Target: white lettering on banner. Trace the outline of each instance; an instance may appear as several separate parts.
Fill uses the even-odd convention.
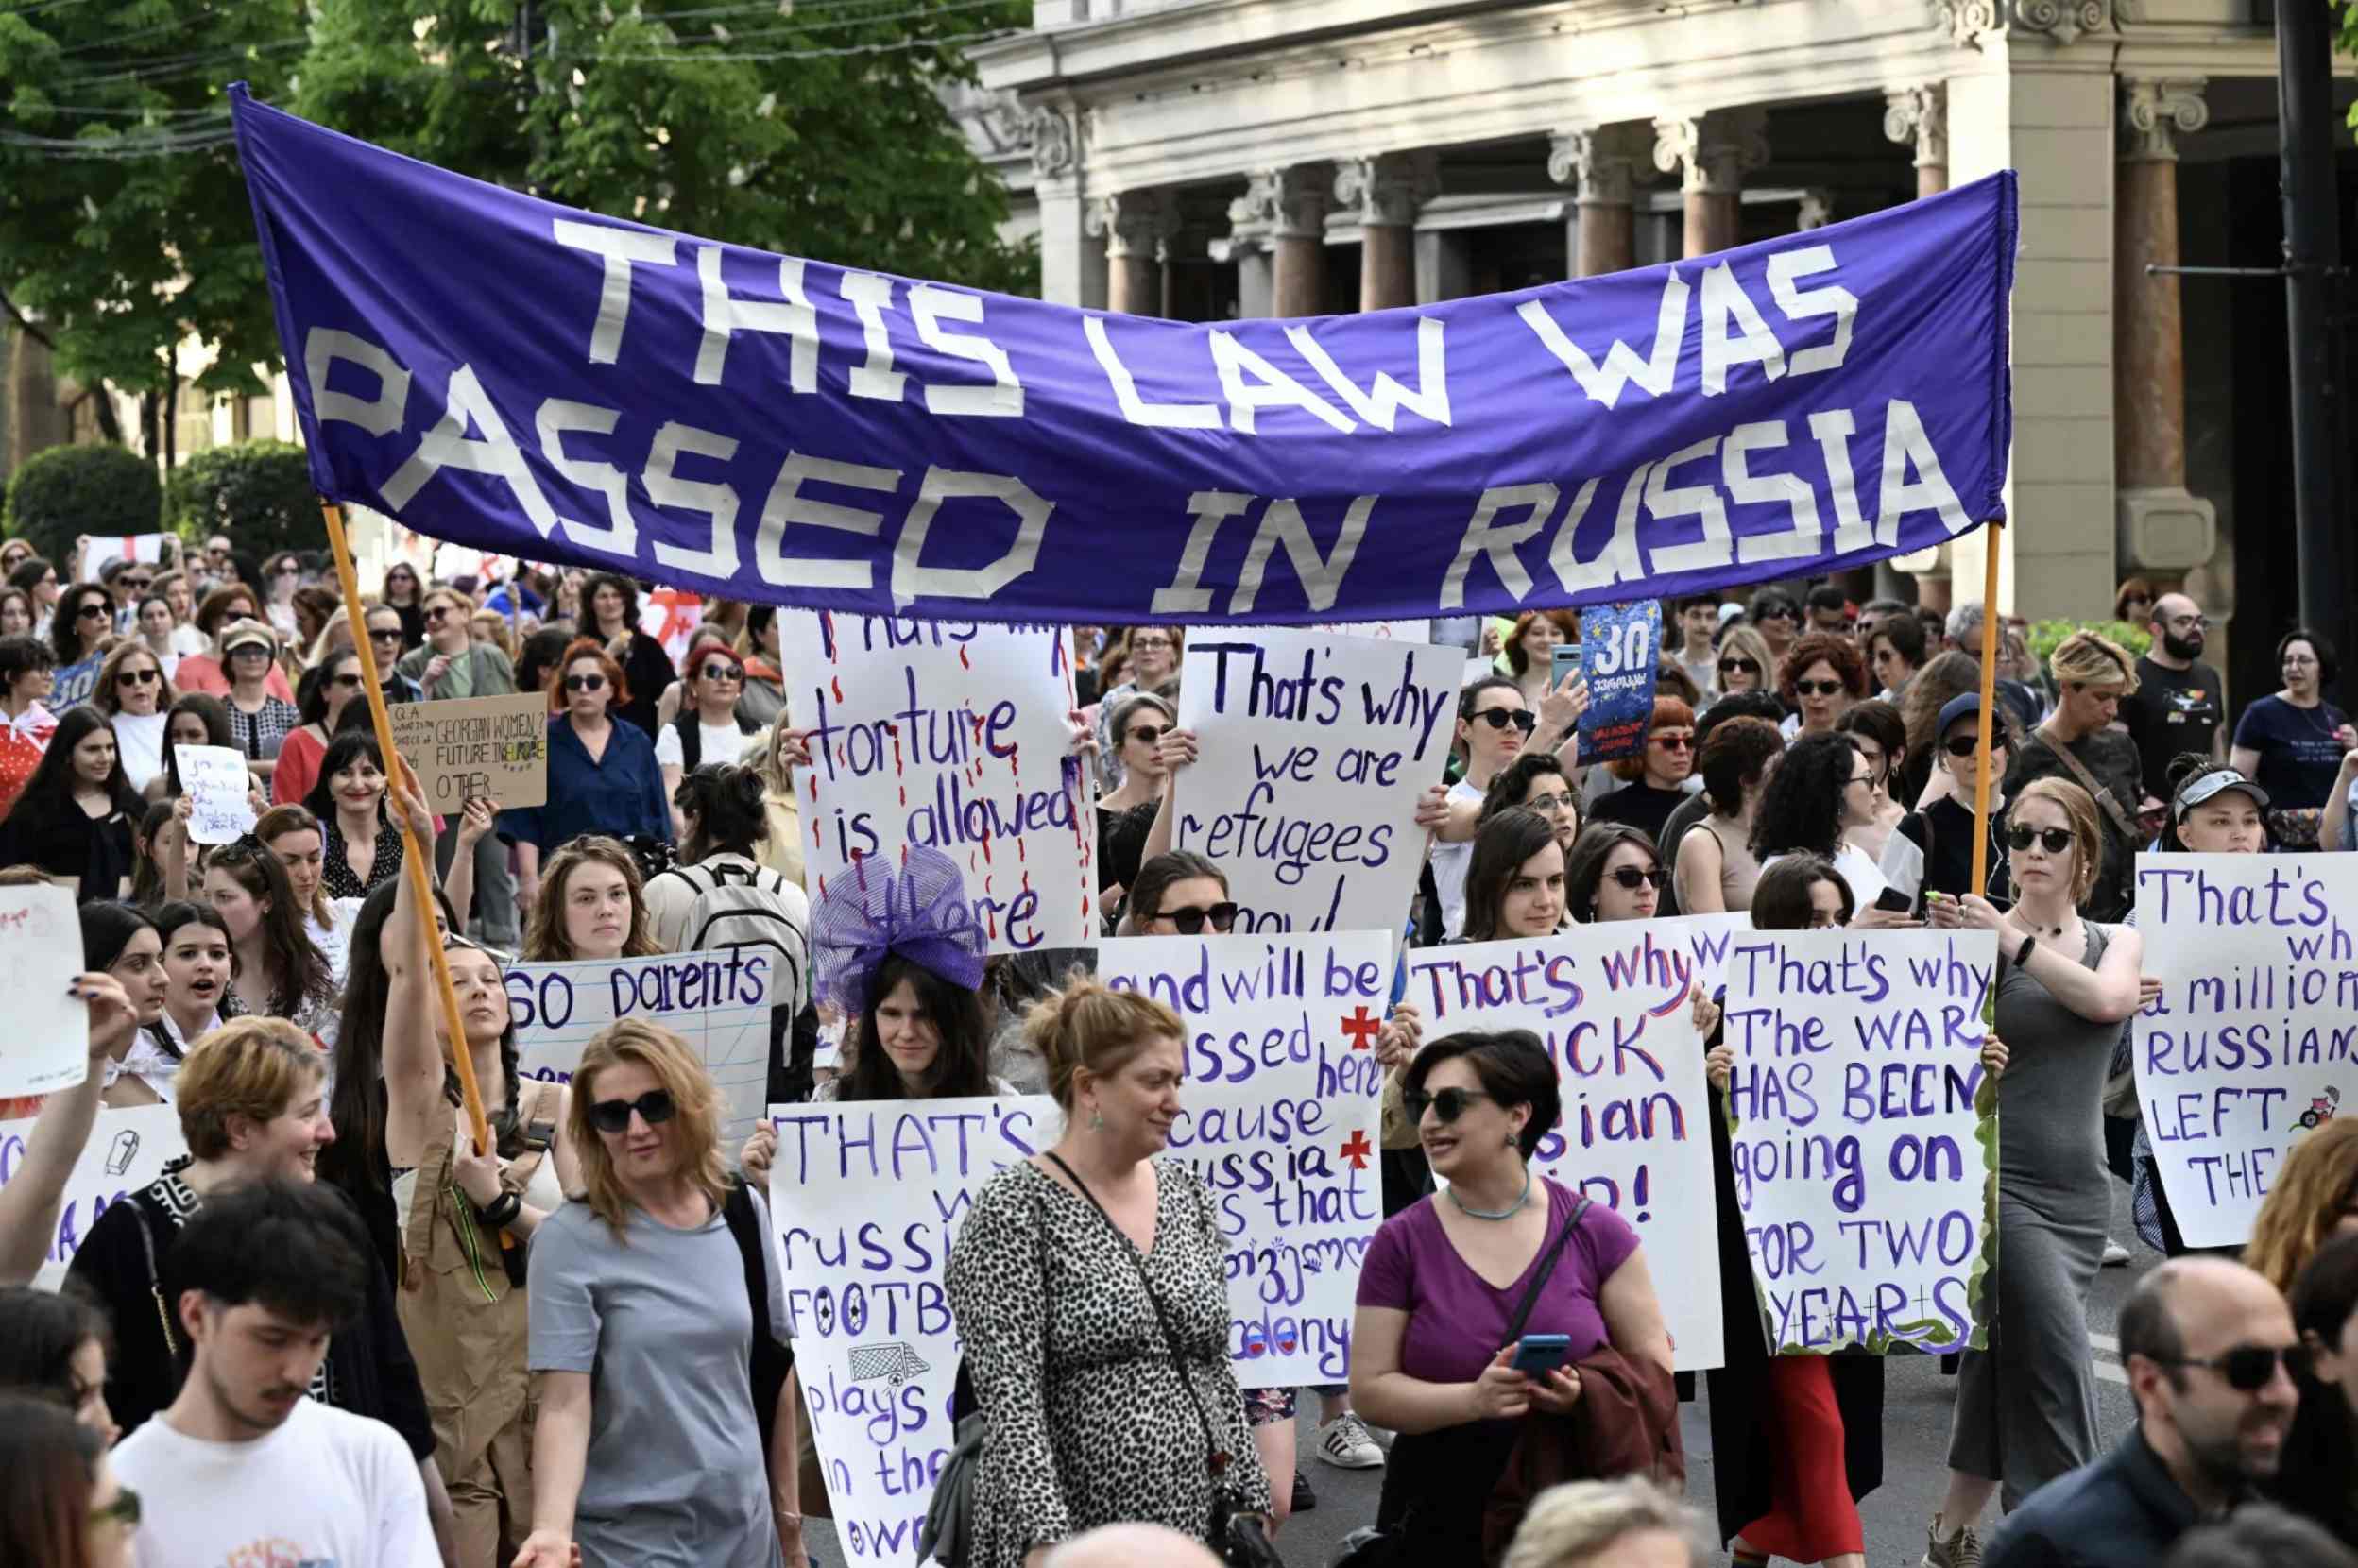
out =
[[[948,1411],[963,1350],[949,1308],[944,1276],[949,1253],[974,1197],[998,1170],[1054,1143],[1063,1124],[1054,1101],[1044,1097],[773,1106],[769,1111],[779,1139],[768,1192],[795,1355],[839,1541],[851,1563],[915,1565],[914,1537],[954,1439]]]
[[[592,365],[616,363],[625,332],[630,308],[633,262],[672,266],[676,261],[675,241],[666,236],[635,230],[558,218],[554,221],[553,236],[558,244],[602,257],[604,264],[599,309],[590,342],[589,360]]]
[[[207,844],[229,844],[252,829],[257,820],[248,796],[253,784],[243,754],[231,747],[176,745],[174,749],[182,791],[192,800],[192,813],[188,827],[191,842]]]
[[[11,998],[9,1027],[0,1040],[0,1097],[41,1095],[83,1084],[89,1073],[89,1005],[69,996],[68,989],[83,967],[84,948],[74,890],[62,886],[40,883],[0,889],[0,952],[6,952]]]
[[[1226,871],[1243,931],[1299,931],[1363,928],[1408,910],[1422,865],[1423,831],[1414,822],[1418,798],[1441,778],[1463,656],[1456,651],[1280,628],[1257,628],[1239,634],[1203,633],[1186,649],[1178,721],[1200,735],[1204,759],[1178,775],[1173,803],[1175,846],[1205,854]]]
[[[703,1062],[719,1090],[724,1108],[723,1146],[733,1150],[760,1120],[766,1101],[772,1005],[792,1003],[800,993],[802,978],[778,973],[779,955],[767,948],[725,948],[648,958],[514,963],[504,973],[523,1076],[570,1083],[589,1040],[610,1023],[639,1017],[681,1036]]]
[[[916,843],[939,849],[961,866],[966,895],[995,954],[1086,946],[1094,939],[1095,787],[1071,754],[1068,717],[1074,706],[1068,635],[1062,628],[989,626],[967,622],[780,613],[783,662],[806,682],[790,694],[790,708],[810,729],[811,763],[797,772],[808,891],[815,905],[830,881],[871,856],[897,868],[904,846]]]
[[[1213,1195],[1225,1247],[1230,1313],[1229,1355],[1243,1388],[1342,1383],[1348,1377],[1351,1326],[1361,1263],[1382,1219],[1378,1099],[1384,1076],[1373,1051],[1389,994],[1391,941],[1385,932],[1363,930],[1327,936],[1123,938],[1101,945],[1098,975],[1111,987],[1143,994],[1181,1014],[1187,1031],[1183,1109],[1171,1131],[1169,1155],[1186,1161]]]
[[[1563,1102],[1562,1121],[1541,1142],[1534,1163],[1540,1171],[1631,1220],[1644,1243],[1680,1371],[1722,1366],[1724,1344],[1703,1043],[1691,1019],[1690,988],[1700,984],[1707,994],[1736,933],[1750,926],[1743,915],[1712,915],[1577,927],[1550,937],[1410,950],[1406,1001],[1420,1009],[1427,1042],[1465,1030],[1530,1030],[1556,1062]]]
[[[39,1288],[59,1289],[75,1253],[107,1206],[160,1179],[165,1165],[188,1153],[176,1105],[164,1104],[125,1108],[100,1108],[91,1133],[70,1173],[47,1256],[32,1282]],[[0,1187],[16,1179],[30,1150],[37,1117],[0,1121]]]
[[[1728,964],[1725,1039],[1736,1051],[1727,1094],[1733,1181],[1771,1347],[1783,1351],[1985,1348],[1993,1306],[1985,1285],[1996,1259],[1997,1084],[1982,1069],[1983,1013],[1996,967],[1994,933],[1780,931],[1737,936]]]
[[[569,400],[548,399],[534,413],[538,446],[528,452],[511,437],[469,366],[453,371],[445,411],[380,490],[387,506],[404,507],[447,468],[502,480],[536,528],[618,556],[635,555],[643,537],[653,566],[728,589],[743,557],[746,528],[760,579],[773,587],[874,589],[873,557],[805,557],[786,551],[786,529],[798,524],[893,541],[891,575],[894,602],[905,606],[921,598],[985,603],[1037,569],[1055,504],[1017,475],[929,464],[911,491],[907,471],[790,452],[769,481],[764,507],[747,522],[734,483],[680,476],[681,458],[726,465],[741,449],[738,437],[671,422],[613,443],[646,454],[636,469],[658,517],[687,522],[702,546],[675,545],[627,506],[626,464],[567,455],[564,434],[621,435],[611,411]],[[1478,564],[1519,602],[1538,588],[1523,550],[1539,543],[1558,588],[1577,596],[1659,575],[1746,565],[1812,556],[1822,533],[1820,493],[1835,516],[1834,551],[1847,554],[1898,543],[1903,519],[1930,512],[1951,537],[1974,527],[1913,402],[1886,400],[1879,444],[1870,452],[1882,482],[1871,523],[1860,512],[1851,444],[1860,425],[1854,409],[1820,409],[1805,416],[1826,479],[1753,467],[1795,441],[1787,420],[1757,420],[1640,462],[1621,476],[1611,528],[1584,557],[1575,546],[1603,480],[1582,477],[1559,513],[1565,486],[1551,479],[1502,484],[1481,490],[1434,594],[1439,609],[1461,610]],[[1379,493],[1351,497],[1324,552],[1296,498],[1200,490],[1187,498],[1192,522],[1170,573],[1150,601],[1155,614],[1201,617],[1216,605],[1203,580],[1222,521],[1263,507],[1227,615],[1251,616],[1280,547],[1314,611],[1341,604],[1362,537],[1388,499]],[[382,435],[400,430],[411,374],[381,348],[347,333],[316,328],[305,341],[316,418]],[[969,318],[963,296],[919,287],[910,296],[921,340],[951,358],[990,367],[993,383],[926,385],[929,411],[1000,418],[1020,411],[1021,386],[1004,351],[981,335],[941,333],[938,320]],[[1255,350],[1234,341],[1214,349],[1239,434],[1257,433],[1256,412],[1286,406],[1357,429],[1352,419]],[[756,331],[793,334],[790,383],[815,373],[816,343],[798,315],[777,321],[754,313],[809,309],[731,298],[701,261],[709,292],[700,381],[716,380],[731,332]],[[1155,428],[1222,429],[1221,403],[1147,402],[1114,351],[1102,319],[1083,321],[1126,420]],[[877,342],[851,374],[874,399],[901,396],[888,328],[889,281],[853,273],[843,283]],[[987,506],[953,514],[964,529],[1009,528],[1006,549],[987,566],[928,564],[922,556],[945,503]],[[1375,393],[1343,398],[1372,426],[1407,406],[1445,425],[1447,393],[1437,354],[1416,395],[1379,375]],[[1652,388],[1656,371],[1617,342],[1601,371],[1563,342],[1590,393],[1610,407],[1626,383]],[[536,477],[540,469],[605,501],[606,525],[557,516]],[[1786,375],[1803,375],[1807,358],[1847,350],[1850,315],[1823,290],[1795,298],[1837,317],[1837,343],[1794,350]],[[1768,533],[1737,530],[1728,505],[1783,504],[1792,526]],[[325,390],[337,364],[361,366],[378,378],[375,399]],[[813,483],[892,496],[897,507],[872,510],[805,494]],[[1719,370],[1768,351],[1732,305],[1739,333]],[[1696,520],[1700,539],[1640,538],[1640,523]],[[1303,350],[1330,383],[1350,384],[1324,351]],[[1667,328],[1683,342],[1683,315]]]
[[[2148,1141],[2181,1236],[2192,1248],[2242,1245],[2283,1160],[2358,1093],[2358,861],[2340,854],[2139,856],[2136,903],[2147,974],[2162,977],[2162,994],[2134,1023],[2136,1082]]]

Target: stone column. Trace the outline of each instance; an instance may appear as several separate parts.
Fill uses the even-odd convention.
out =
[[[1090,223],[1105,239],[1108,272],[1107,309],[1116,313],[1158,315],[1163,310],[1161,245],[1175,229],[1175,210],[1168,192],[1152,190],[1113,194],[1091,205]]]
[[[1679,173],[1684,200],[1683,256],[1694,258],[1729,248],[1737,243],[1742,176],[1767,162],[1766,111],[1755,107],[1709,112],[1696,117],[1656,119],[1653,158],[1656,168],[1665,174]]]
[[[1106,273],[1102,237],[1090,225],[1084,187],[1082,158],[1082,123],[1079,111],[1068,106],[1043,106],[1034,109],[1024,128],[1035,165],[1035,189],[1041,218],[1042,299],[1080,308],[1103,309],[1106,301]]]
[[[1884,124],[1887,139],[1904,145],[1913,144],[1918,198],[1948,190],[1948,149],[1946,93],[1943,84],[1936,82],[1888,91]]]
[[[1437,156],[1421,151],[1346,161],[1336,165],[1333,195],[1340,207],[1358,209],[1362,230],[1360,311],[1372,311],[1412,305],[1417,299],[1413,225],[1418,209],[1439,190]]]
[[[1557,133],[1552,137],[1547,171],[1556,183],[1575,185],[1577,213],[1572,238],[1573,276],[1585,278],[1628,269],[1635,264],[1633,196],[1640,162],[1649,154],[1641,145],[1643,128],[1616,125]]]
[[[2215,516],[2212,505],[2185,489],[2184,363],[2179,279],[2170,274],[2147,274],[2147,265],[2175,266],[2179,261],[2176,136],[2199,130],[2208,119],[2201,78],[2123,77],[2115,211],[2113,346],[2118,538],[2125,557],[2140,569],[2181,572],[2207,560],[2213,551]]]
[[[1825,227],[1834,221],[1832,192],[1821,187],[1803,190],[1798,205],[1796,231],[1807,231]]]
[[[1232,224],[1266,232],[1272,254],[1270,314],[1278,316],[1311,315],[1323,311],[1324,222],[1334,176],[1326,164],[1307,164],[1254,173],[1245,195],[1230,206]]]

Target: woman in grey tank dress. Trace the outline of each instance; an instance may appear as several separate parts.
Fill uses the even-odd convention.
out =
[[[2035,783],[2011,804],[2007,824],[2009,871],[2020,900],[2006,913],[1974,895],[1946,906],[1934,924],[1994,930],[1998,938],[1996,1031],[2010,1048],[2009,1067],[1999,1084],[1999,1243],[1991,1349],[1963,1355],[1950,1446],[1948,1496],[1931,1529],[1926,1568],[1948,1568],[1979,1560],[1973,1525],[1995,1489],[2008,1510],[2043,1483],[2096,1458],[2100,1444],[2086,1307],[2100,1264],[2111,1202],[2101,1123],[2101,1091],[2123,1021],[2136,1009],[2143,938],[2132,929],[2084,922],[2076,912],[2101,861],[2094,802],[2074,783],[2052,779]]]

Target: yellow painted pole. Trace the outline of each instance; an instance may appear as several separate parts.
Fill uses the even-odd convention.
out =
[[[1993,710],[2000,626],[1998,599],[2002,522],[1993,520],[1986,524],[1979,713],[1977,726],[1977,761],[1974,807],[1975,833],[1973,851],[1970,891],[1979,895],[1987,887],[1990,832],[1990,813],[1992,786],[1991,760],[1993,731]]]
[[[398,824],[405,839],[404,874],[409,878],[429,966],[433,975],[477,1153],[489,1152],[492,1141],[443,946],[435,936],[432,856],[404,819]],[[363,667],[363,683],[375,736],[389,778],[402,778],[413,790],[418,787],[416,775],[399,760],[373,649],[367,633],[356,572],[338,504],[321,503],[341,588],[354,633],[354,647]]]

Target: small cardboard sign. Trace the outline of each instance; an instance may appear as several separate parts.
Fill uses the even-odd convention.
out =
[[[396,748],[419,776],[428,807],[439,815],[456,814],[470,798],[482,797],[500,809],[538,807],[547,801],[548,733],[547,698],[539,692],[400,704],[388,709]]]

